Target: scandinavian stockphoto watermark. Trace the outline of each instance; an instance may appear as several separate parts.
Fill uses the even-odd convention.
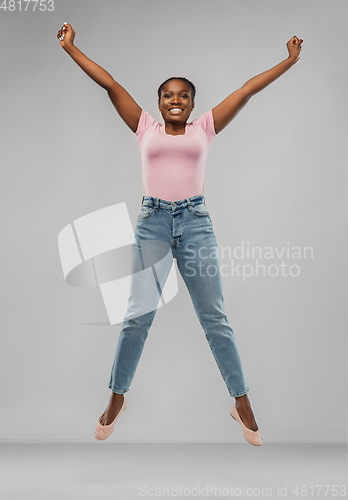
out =
[[[190,498],[200,497],[209,498],[271,498],[284,498],[323,497],[327,498],[347,496],[347,486],[343,484],[280,484],[267,487],[240,487],[232,485],[226,486],[222,486],[214,484],[206,484],[186,487],[179,484],[173,484],[166,487],[161,485],[153,486],[143,484],[138,486],[138,493],[139,497],[150,498],[148,497],[165,498],[169,497]]]
[[[58,234],[59,253],[64,277],[67,283],[73,286],[98,287],[104,302],[110,325],[121,324],[126,319],[134,319],[165,305],[175,297],[178,292],[177,272],[170,242],[136,237],[125,202],[97,210],[81,217],[66,225]],[[246,279],[253,277],[298,277],[301,272],[301,266],[305,259],[313,259],[313,247],[291,246],[289,241],[283,246],[251,246],[249,242],[242,241],[237,247],[197,246],[193,243],[179,244],[177,249],[186,256],[183,268],[180,261],[180,272],[188,277],[198,275],[212,277],[220,273],[222,278],[229,277]]]
[[[198,273],[201,277],[207,275],[211,277],[219,273],[224,277],[231,277],[242,278],[244,282],[247,278],[254,277],[286,277],[295,278],[299,276],[301,272],[301,263],[306,259],[314,259],[314,254],[313,247],[309,246],[302,247],[290,245],[289,240],[283,247],[275,246],[251,246],[249,242],[242,241],[241,244],[235,247],[220,247],[216,246],[212,247],[201,246],[197,247],[194,243],[187,243],[185,248],[186,252],[185,273],[187,277],[194,276]],[[223,262],[228,259],[228,263]]]

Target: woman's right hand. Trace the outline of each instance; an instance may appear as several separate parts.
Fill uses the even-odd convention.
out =
[[[73,42],[75,35],[75,31],[70,24],[64,22],[64,26],[59,30],[57,34],[57,38],[60,40],[60,44],[62,48],[69,44],[73,44]]]

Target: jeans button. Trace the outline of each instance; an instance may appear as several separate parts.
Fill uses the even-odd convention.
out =
[[[172,205],[175,207],[178,205],[175,203]]]

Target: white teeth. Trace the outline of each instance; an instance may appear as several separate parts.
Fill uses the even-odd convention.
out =
[[[177,112],[178,111],[183,111],[179,108],[173,108],[168,111],[174,112],[173,111]]]

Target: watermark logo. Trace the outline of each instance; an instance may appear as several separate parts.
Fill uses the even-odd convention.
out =
[[[125,319],[136,318],[157,309],[173,299],[178,291],[177,276],[170,245],[163,241],[157,240],[140,240],[136,238],[125,202],[101,209],[77,219],[62,229],[58,236],[58,244],[61,263],[65,280],[69,285],[88,287],[99,287],[111,325],[122,323]],[[125,265],[125,259],[128,255],[132,257],[129,266]]]

